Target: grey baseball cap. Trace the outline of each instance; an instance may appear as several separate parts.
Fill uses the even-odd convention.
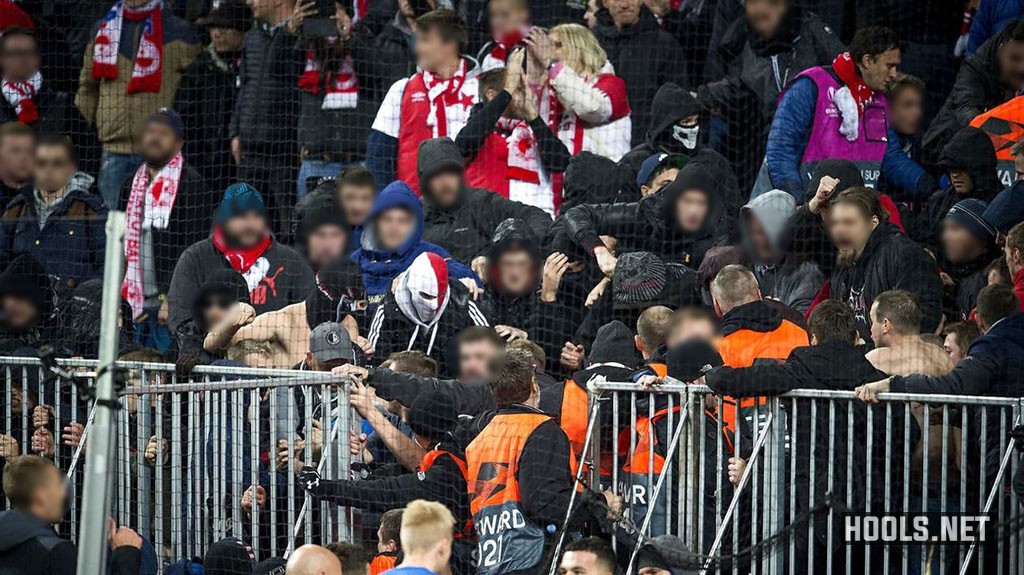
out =
[[[316,326],[312,331],[310,337],[310,351],[314,358],[321,364],[345,360],[351,363],[355,363],[355,352],[349,335],[346,329],[338,322],[325,322]]]

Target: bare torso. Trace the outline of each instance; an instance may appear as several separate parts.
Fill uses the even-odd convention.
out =
[[[914,374],[933,376],[943,375],[949,372],[953,366],[951,360],[944,350],[935,345],[918,340],[898,347],[887,347],[877,348],[868,353],[866,357],[877,369],[887,374],[904,376]]]

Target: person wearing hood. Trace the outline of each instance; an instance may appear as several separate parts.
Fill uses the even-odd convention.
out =
[[[419,192],[417,164],[419,145],[430,138],[455,137],[465,125],[478,94],[478,85],[473,61],[461,56],[468,40],[466,24],[455,10],[435,9],[417,18],[415,29],[417,70],[410,76],[399,79],[392,84],[380,105],[371,129],[367,145],[367,167],[379,184],[399,179]],[[426,97],[411,97],[414,93]]]
[[[0,275],[0,351],[10,352],[23,347],[37,347],[49,341],[56,336],[57,321],[54,315],[54,292],[51,279],[42,265],[29,254],[22,254],[11,261]]]
[[[439,255],[445,262],[450,279],[476,286],[477,276],[473,271],[453,258],[444,248],[424,240],[424,211],[423,204],[408,185],[396,180],[383,189],[376,198],[364,224],[356,230],[352,242],[356,249],[351,256],[362,272],[363,282],[371,307],[375,308],[385,300],[395,278],[405,271],[418,256],[427,252]]]
[[[418,154],[418,169],[424,216],[423,239],[447,249],[458,262],[471,262],[474,270],[479,274],[486,269],[486,259],[492,235],[500,223],[510,218],[522,220],[537,239],[546,237],[552,219],[543,209],[505,198],[492,191],[470,187],[466,184],[463,157],[455,142],[447,138],[433,138],[420,143]]]
[[[507,219],[500,223],[495,230],[486,257],[488,262],[485,289],[478,302],[481,311],[495,326],[497,333],[510,341],[517,339],[532,339],[535,331],[542,328],[542,318],[537,317],[536,294],[540,281],[541,267],[543,263],[539,241],[524,221],[517,219]]]
[[[739,224],[741,240],[740,247],[747,256],[763,296],[780,302],[795,309],[802,314],[807,312],[812,302],[826,279],[818,264],[814,260],[790,257],[791,236],[791,222],[797,211],[794,198],[782,190],[774,190],[751,200],[741,209]]]
[[[78,170],[77,152],[67,136],[48,135],[40,137],[35,150],[34,185],[25,189],[9,203],[0,218],[0,267],[22,253],[29,253],[44,266],[60,288],[70,291],[82,282],[102,276],[106,239],[105,230],[106,210],[100,197],[89,192],[94,178]]]
[[[245,182],[229,186],[224,192],[224,197],[214,214],[214,229],[212,237],[196,242],[179,254],[167,295],[170,307],[168,324],[173,331],[192,314],[193,296],[213,273],[219,270],[233,270],[244,278],[249,294],[249,302],[257,314],[280,309],[291,303],[302,301],[313,287],[313,273],[302,257],[291,248],[274,240],[267,221],[266,206],[259,191]]]
[[[1017,20],[1007,25],[1000,33],[983,43],[974,54],[965,59],[959,70],[951,92],[927,131],[923,143],[926,158],[937,158],[943,148],[961,128],[968,125],[975,117],[1016,97],[1024,81],[1024,20]]]
[[[3,470],[3,489],[12,507],[0,514],[0,561],[3,565],[3,570],[20,575],[72,575],[76,573],[77,555],[75,544],[60,537],[51,526],[64,520],[68,496],[68,488],[62,473],[51,461],[36,455],[24,455],[8,461]],[[111,575],[138,575],[142,556],[143,539],[131,528],[114,526],[109,536]]]
[[[232,269],[220,269],[211,274],[195,294],[191,316],[180,324],[175,331],[175,341],[166,355],[175,360],[183,356],[194,356],[197,364],[208,364],[214,360],[223,358],[223,352],[212,353],[203,348],[203,342],[209,331],[219,324],[241,304],[249,304],[249,295],[244,279]]]
[[[988,284],[988,266],[995,257],[995,229],[983,219],[983,214],[988,204],[978,199],[969,198],[960,201],[949,210],[944,218],[941,239],[943,259],[949,264],[944,267],[944,281],[947,277],[951,282],[946,282],[948,299],[945,306],[947,318],[966,322],[975,306],[978,292]]]
[[[730,221],[734,221],[742,204],[740,188],[737,178],[729,161],[718,152],[705,145],[708,109],[687,90],[674,83],[666,83],[659,88],[651,104],[651,113],[645,140],[637,145],[623,157],[622,163],[628,164],[636,174],[640,174],[644,162],[653,154],[679,155],[706,168],[720,184],[725,213]]]
[[[594,256],[600,269],[610,278],[614,275],[616,257],[601,239],[602,235],[616,238],[615,251],[619,253],[634,251],[649,251],[669,261],[677,262],[695,269],[699,266],[707,250],[726,241],[726,235],[720,231],[723,209],[719,184],[711,173],[701,165],[693,164],[681,169],[674,182],[658,193],[633,203],[611,204],[585,204],[573,208],[564,215],[565,230],[571,241]]]
[[[359,326],[366,323],[365,312],[368,305],[357,266],[349,260],[338,259],[321,269],[315,274],[313,287],[302,301],[258,315],[246,299],[241,299],[221,311],[215,323],[207,323],[202,345],[206,352],[219,356],[232,344],[248,339],[269,342],[273,351],[275,365],[291,367],[300,364],[308,358],[311,331],[321,324],[337,322],[343,326],[351,340],[368,356],[372,351],[366,339],[359,336]]]
[[[327,196],[321,205],[310,206],[304,212],[295,232],[296,250],[305,257],[311,268],[315,271],[342,257],[347,257],[351,251],[350,239],[352,231],[342,210],[336,206],[332,197]]]
[[[805,203],[804,187],[817,162],[829,159],[844,159],[857,163],[868,185],[874,185],[882,173],[905,198],[919,200],[935,188],[932,178],[905,154],[887,116],[887,104],[883,89],[894,80],[901,53],[900,41],[892,31],[883,27],[867,27],[858,30],[850,45],[850,50],[837,56],[830,66],[818,66],[802,71],[782,93],[769,131],[764,164],[755,184],[754,195],[775,188],[792,193],[799,204]]]
[[[634,146],[644,141],[644,131],[655,117],[652,105],[660,86],[670,82],[686,86],[688,80],[685,57],[681,46],[671,35],[661,29],[654,15],[642,0],[605,0],[603,9],[596,14],[597,23],[593,30],[594,34],[620,78],[625,82],[628,102],[633,115],[631,140]]]
[[[465,286],[458,282],[450,282],[447,261],[440,255],[428,251],[419,254],[399,276],[384,301],[377,306],[368,335],[369,345],[378,357],[386,357],[397,351],[420,350],[437,361],[441,376],[451,376],[457,372],[457,355],[456,334],[469,325],[486,326],[490,325]]]
[[[830,298],[845,302],[854,312],[861,335],[865,341],[871,342],[869,310],[876,296],[888,290],[901,289],[911,292],[917,297],[923,315],[922,330],[926,333],[933,333],[941,322],[943,289],[936,262],[921,246],[910,239],[889,221],[889,213],[884,210],[876,192],[867,188],[856,187],[844,190],[832,198],[829,211],[831,240],[837,251],[837,263],[829,281]]]
[[[923,212],[919,215],[917,224],[912,227],[911,237],[935,251],[939,246],[945,216],[953,206],[964,199],[973,198],[988,203],[1003,189],[996,171],[997,158],[992,142],[987,133],[978,128],[968,126],[958,131],[943,148],[938,165],[948,172],[950,184],[944,189],[935,192],[929,197]]]

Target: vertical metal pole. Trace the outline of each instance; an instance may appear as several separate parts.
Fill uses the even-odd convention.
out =
[[[79,532],[77,570],[80,575],[99,575],[106,572],[108,547],[107,538],[107,519],[110,513],[114,468],[112,459],[113,449],[114,413],[117,405],[113,370],[118,351],[118,316],[120,311],[123,255],[123,238],[125,230],[125,214],[119,211],[110,211],[106,223],[106,243],[102,301],[98,375],[96,389],[97,410],[85,468],[82,516]]]

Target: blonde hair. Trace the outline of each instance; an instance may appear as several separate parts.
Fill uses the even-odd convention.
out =
[[[607,61],[606,53],[590,30],[579,24],[561,24],[551,28],[550,35],[557,35],[564,55],[563,63],[581,76],[593,76],[599,73]]]
[[[400,534],[402,551],[408,554],[412,554],[429,551],[440,542],[453,537],[453,531],[455,520],[451,512],[441,503],[422,500],[414,500],[407,505],[402,514]]]

